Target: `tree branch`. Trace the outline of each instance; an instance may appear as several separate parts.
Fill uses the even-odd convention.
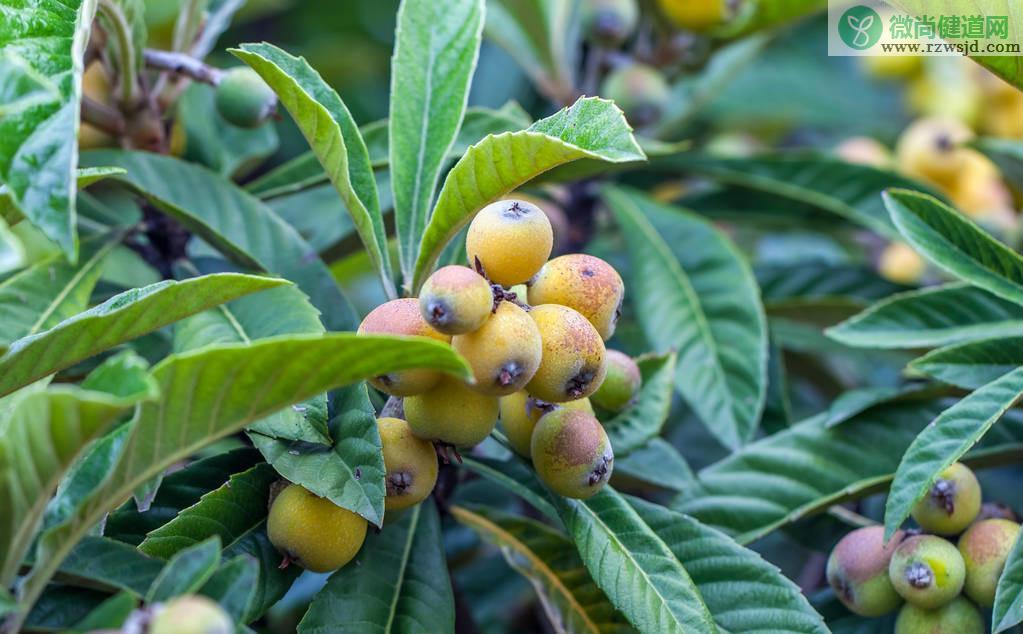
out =
[[[83,95],[81,105],[81,119],[85,122],[96,127],[113,136],[121,136],[125,133],[126,123],[123,114],[118,110]]]
[[[223,75],[222,71],[186,54],[175,52],[151,49],[145,49],[144,54],[145,65],[150,68],[170,72],[187,77],[193,80],[215,86],[219,83]]]

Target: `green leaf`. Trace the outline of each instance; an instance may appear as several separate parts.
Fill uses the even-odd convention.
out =
[[[659,437],[650,440],[644,445],[621,457],[616,455],[612,483],[619,489],[637,482],[641,485],[652,485],[658,488],[681,492],[690,486],[695,486],[695,475],[683,456],[670,443]]]
[[[257,588],[259,569],[258,563],[249,555],[240,555],[223,564],[200,589],[199,593],[216,601],[228,614],[235,623],[245,623]]]
[[[12,397],[16,403],[8,415],[0,419],[0,506],[5,509],[0,527],[0,585],[7,587],[13,580],[38,528],[47,503],[67,469],[90,441],[102,434],[110,424],[141,400],[155,398],[156,387],[150,382],[145,391],[124,397],[72,387],[59,386],[43,390],[31,388]]]
[[[426,226],[443,163],[455,140],[465,113],[470,84],[478,57],[483,25],[484,3],[480,0],[460,0],[438,3],[428,0],[404,0],[399,7],[396,31],[396,40],[392,62],[389,131],[389,159],[394,196],[395,224],[401,267],[406,284],[410,283],[420,241]]]
[[[756,0],[743,5],[738,16],[721,27],[713,31],[713,36],[725,38],[735,38],[755,32],[769,29],[785,23],[827,9],[827,4],[825,0]]]
[[[549,496],[545,494],[534,470],[526,466],[525,462],[518,460],[501,460],[483,456],[473,457],[463,456],[462,466],[506,488],[524,500],[547,517],[557,521],[559,517],[558,512],[549,500]]]
[[[153,583],[164,568],[164,562],[147,556],[127,544],[103,537],[87,537],[76,546],[61,565],[58,573],[62,579],[84,581],[124,591],[138,598],[144,597]]]
[[[76,632],[92,632],[100,630],[118,629],[138,606],[138,600],[129,592],[120,592],[99,604],[81,620],[75,624],[72,630]]]
[[[151,586],[145,598],[146,603],[163,602],[181,595],[193,593],[203,586],[214,573],[219,565],[221,556],[221,547],[219,538],[214,537],[182,550],[171,557]]]
[[[450,510],[455,519],[473,530],[488,542],[498,547],[508,564],[530,581],[554,630],[560,632],[630,632],[631,628],[610,604],[604,594],[593,582],[575,550],[574,545],[565,535],[537,521],[480,507],[466,508],[454,505]]]
[[[782,153],[762,155],[750,158],[723,158],[689,152],[653,161],[651,167],[703,175],[720,182],[777,195],[797,202],[809,204],[823,212],[833,214],[890,238],[899,238],[898,234],[890,219],[880,195],[885,190],[892,187],[909,187],[926,190],[925,186],[895,174],[867,166],[846,163],[829,156],[801,153]]]
[[[0,358],[0,395],[7,394],[38,379],[68,367],[102,351],[162,327],[179,319],[247,294],[285,284],[284,280],[235,274],[216,274],[178,282],[165,281],[149,286],[124,292],[91,309],[64,321],[48,330],[14,342]]]
[[[47,86],[52,98],[21,109],[16,114],[0,117],[0,182],[8,188],[15,207],[47,237],[58,245],[72,263],[78,255],[75,215],[75,171],[78,161],[76,137],[78,132],[83,56],[97,4],[96,0],[38,0],[6,7],[0,31],[0,56],[6,69],[11,66],[10,59],[16,56],[19,67]]]
[[[932,395],[936,390],[934,386],[918,383],[895,386],[879,386],[856,389],[844,392],[834,399],[827,411],[826,426],[831,427],[840,424],[879,405],[909,398],[925,398]]]
[[[687,571],[675,556],[669,544],[649,526],[628,502],[610,487],[606,487],[592,498],[582,501],[557,498],[555,504],[564,523],[596,585],[601,588],[615,607],[622,612],[637,629],[644,632],[717,632],[716,627],[708,608]]]
[[[77,265],[69,264],[62,253],[57,253],[15,274],[0,282],[0,343],[8,344],[16,340],[50,328],[62,321],[84,310],[88,305],[91,294],[102,272],[104,260],[121,238],[120,233],[101,239],[88,240],[82,247],[81,258]]]
[[[82,162],[122,166],[129,172],[119,179],[241,266],[268,271],[294,282],[324,314],[323,321],[329,330],[354,330],[360,322],[354,310],[341,293],[324,263],[294,229],[274,214],[269,207],[231,182],[200,166],[153,153],[104,150],[83,153]]]
[[[361,633],[370,632],[453,632],[455,623],[454,602],[441,540],[440,521],[434,504],[429,500],[408,510],[382,531],[369,534],[358,557],[357,566],[351,566],[332,575],[323,589],[316,595],[298,626],[298,632],[324,631]]]
[[[971,145],[983,153],[996,164],[1006,182],[1018,189],[1023,187],[1023,142],[1017,139],[980,138],[973,141]]]
[[[992,614],[992,632],[996,633],[1004,631],[1023,621],[1023,565],[1023,540],[1017,539],[1006,561],[997,586]]]
[[[920,433],[906,451],[896,472],[885,507],[885,527],[886,539],[891,537],[909,515],[914,504],[927,494],[942,471],[962,456],[977,443],[994,423],[1023,396],[1023,368],[1017,368],[970,394],[942,413]]]
[[[767,327],[756,284],[747,262],[737,248],[709,222],[675,208],[661,205],[634,191],[609,187],[603,190],[604,198],[623,231],[630,252],[633,271],[631,286],[638,317],[649,341],[659,350],[679,350],[675,386],[708,428],[726,447],[736,448],[751,440],[765,403],[767,383]]]
[[[893,221],[908,242],[922,255],[950,273],[1011,302],[1023,304],[1023,257],[985,232],[971,220],[931,196],[907,190],[890,190],[883,195]]]
[[[883,300],[826,331],[828,337],[849,346],[883,348],[912,348],[940,346],[993,337],[1009,337],[1023,335],[1023,308],[976,287],[960,283],[955,283],[896,294]]]
[[[864,266],[845,263],[832,263],[825,261],[800,259],[792,262],[770,263],[756,266],[754,270],[765,304],[798,304],[807,300],[837,298],[851,298],[861,300],[878,300],[907,288],[882,279],[874,270]]]
[[[0,217],[12,227],[25,218],[14,202],[13,196],[7,186],[0,182]],[[80,168],[76,170],[77,187],[81,189],[106,178],[123,173],[123,169],[108,167],[99,167],[97,168]]]
[[[272,438],[259,433],[249,433],[252,442],[283,477],[362,516],[377,527],[384,522],[385,472],[376,422],[376,411],[371,402],[365,384],[342,389],[333,395],[332,410],[336,413],[329,425],[329,436],[336,439],[333,446],[296,442]]]
[[[386,246],[387,242],[371,165],[364,141],[348,109],[337,94],[303,58],[292,56],[271,44],[243,44],[240,49],[230,49],[232,53],[255,70],[277,92],[281,103],[290,113],[343,200],[388,296],[396,296]]]
[[[829,632],[823,621],[810,605],[797,586],[772,564],[764,560],[758,554],[739,545],[726,535],[682,514],[634,497],[627,497],[628,502],[648,528],[664,541],[695,583],[720,630],[736,634],[747,632],[778,632],[823,634]]]
[[[977,389],[994,380],[1023,365],[1023,337],[999,337],[950,346],[933,351],[911,362],[908,368],[949,384],[968,389]]]
[[[543,94],[556,103],[569,103],[575,95],[574,80],[575,57],[579,41],[579,30],[575,3],[546,0],[493,0],[487,3],[485,33],[486,39],[497,43],[520,65]]]
[[[736,541],[745,545],[783,526],[842,502],[883,488],[890,480],[905,450],[919,431],[941,411],[943,403],[939,401],[910,402],[902,401],[874,408],[838,426],[827,428],[825,414],[819,415],[749,445],[698,473],[698,486],[691,487],[671,502],[671,507],[735,536]]]
[[[642,386],[634,404],[610,420],[603,421],[617,459],[641,447],[648,441],[659,434],[669,414],[673,395],[676,364],[676,355],[672,353],[648,356],[637,359],[642,378]]]
[[[291,336],[260,341],[246,346],[222,346],[169,357],[152,371],[161,391],[160,399],[138,409],[121,459],[107,479],[92,494],[67,522],[46,532],[40,541],[37,562],[24,586],[25,603],[31,606],[70,548],[107,513],[127,499],[137,487],[208,444],[282,408],[334,388],[393,371],[428,367],[467,379],[471,376],[465,362],[446,344],[414,337],[358,336],[349,332],[319,336]]]
[[[448,173],[420,245],[412,288],[417,289],[429,274],[447,243],[469,222],[478,210],[549,169],[578,159],[589,158],[615,163],[641,160],[645,158],[620,110],[611,101],[595,98],[582,98],[573,105],[535,123],[524,131],[489,136],[476,145],[471,147]]]
[[[148,534],[138,548],[141,552],[166,560],[181,551],[216,535],[224,545],[225,550],[248,532],[254,530],[262,524],[266,517],[270,486],[278,477],[270,465],[263,463],[241,473],[234,475],[221,487],[204,495],[196,504],[183,510],[171,521]]]

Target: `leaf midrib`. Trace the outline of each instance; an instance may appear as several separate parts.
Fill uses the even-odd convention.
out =
[[[406,542],[402,554],[401,562],[396,581],[395,591],[389,607],[388,617],[385,624],[384,631],[390,633],[396,616],[398,603],[401,595],[401,590],[404,584],[405,574],[410,556],[412,545],[419,522],[421,511],[421,505],[416,505],[413,514],[407,534]]]

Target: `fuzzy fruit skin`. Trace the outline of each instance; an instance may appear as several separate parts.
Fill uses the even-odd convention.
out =
[[[571,308],[554,304],[546,304],[533,307],[529,314],[537,325],[541,336],[543,348],[541,363],[534,377],[526,386],[528,392],[538,399],[553,403],[558,403],[575,400],[590,396],[602,384],[607,371],[605,346],[599,334],[586,318]]]
[[[299,485],[292,484],[279,493],[272,504],[267,521],[267,530],[270,541],[280,550],[305,569],[315,572],[329,572],[343,567],[353,559],[363,544],[367,529],[367,521],[358,515],[310,492]]]
[[[540,269],[547,260],[553,247],[553,231],[550,221],[541,209],[528,201],[517,199],[508,199],[491,203],[478,212],[470,224],[466,238],[466,252],[470,267],[476,268],[476,260],[480,262],[488,279],[506,288],[526,282]]]
[[[902,242],[893,242],[887,246],[881,254],[878,263],[878,270],[882,277],[890,281],[902,284],[914,284],[920,281],[927,269],[926,261],[911,247],[907,244]]]
[[[485,439],[496,425],[499,411],[499,401],[497,397],[480,393],[461,381],[452,377],[444,376],[434,388],[423,394],[404,399],[405,416],[414,434],[419,438],[443,442],[459,447],[471,447]]]
[[[410,298],[403,298],[389,301],[373,309],[363,320],[358,329],[358,334],[385,334],[429,337],[442,342],[449,343],[451,337],[433,329],[423,318],[420,312],[418,299]],[[440,379],[441,373],[431,370],[417,369],[403,371],[375,378],[368,381],[377,389],[394,396],[409,396],[422,393],[433,387]]]
[[[661,11],[676,27],[696,32],[701,32],[709,30],[729,20],[733,13],[729,7],[727,0],[658,0],[658,5]]]
[[[500,423],[511,447],[515,452],[524,457],[529,458],[531,454],[531,442],[532,434],[536,424],[543,415],[557,407],[580,410],[593,416],[594,412],[589,399],[585,398],[556,405],[537,401],[531,397],[524,391],[520,391],[500,398]]]
[[[147,634],[233,634],[235,626],[230,617],[215,601],[200,595],[184,595],[175,598],[161,605],[148,625]]]
[[[972,131],[958,120],[945,117],[929,117],[915,121],[901,135],[896,146],[896,155],[899,168],[909,176],[942,186],[952,183],[963,165],[964,155],[960,146],[974,137]]]
[[[581,7],[582,13],[581,18],[582,28],[587,40],[596,44],[606,47],[618,47],[635,31],[639,18],[639,8],[636,0],[583,0]]]
[[[961,555],[954,545],[943,538],[933,535],[916,535],[904,539],[893,554],[889,566],[889,576],[896,591],[908,602],[925,609],[934,609],[945,605],[959,594],[965,581],[965,564]]]
[[[623,111],[629,123],[638,127],[650,125],[660,118],[670,98],[670,88],[664,78],[656,69],[641,63],[634,63],[612,71],[603,81],[600,91],[601,96],[611,100]]]
[[[606,433],[598,420],[586,412],[565,408],[558,408],[540,418],[533,432],[531,442],[531,455],[534,467],[540,479],[554,492],[565,497],[585,500],[597,493],[610,478],[613,468],[613,451]]]
[[[385,480],[386,488],[385,507],[387,511],[397,511],[417,504],[428,497],[436,484],[438,472],[438,461],[436,452],[432,443],[416,437],[407,421],[397,418],[384,417],[377,420],[386,472]]]
[[[607,374],[601,385],[590,397],[593,402],[603,409],[616,413],[624,410],[632,403],[638,393],[642,383],[642,379],[639,367],[633,359],[620,351],[608,349],[606,353],[607,365]]]
[[[624,296],[624,284],[620,275],[610,264],[599,258],[584,254],[569,254],[552,259],[544,265],[529,285],[528,296],[531,305],[558,304],[572,308],[588,319],[606,342],[613,334],[619,317]]]
[[[236,126],[244,128],[254,128],[263,124],[272,112],[276,101],[275,93],[253,69],[242,66],[227,70],[215,90],[215,103],[218,111],[225,120]]]
[[[504,396],[520,390],[533,378],[540,364],[542,351],[542,345],[540,333],[535,323],[524,309],[508,301],[502,301],[493,315],[477,330],[468,334],[455,336],[452,341],[453,348],[466,359],[472,369],[476,383],[471,386],[481,393],[496,396]]]
[[[970,469],[961,463],[955,463],[942,471],[929,493],[912,508],[912,516],[924,531],[949,536],[959,534],[974,520],[980,511],[982,499],[981,489],[976,477]]]
[[[989,608],[993,606],[998,581],[1010,552],[1020,531],[1020,524],[1004,519],[989,519],[973,523],[960,538],[958,542],[958,549],[964,560],[966,568],[966,579],[963,591],[969,598],[982,607]]]
[[[965,598],[957,597],[946,605],[936,610],[927,610],[907,603],[900,611],[895,623],[894,634],[984,634],[985,630],[984,620],[979,610]]]
[[[885,547],[884,540],[884,529],[880,526],[871,526],[854,530],[843,537],[833,549],[827,562],[826,577],[836,595],[849,610],[862,616],[876,617],[892,612],[902,603],[902,599],[893,586],[888,573],[890,559],[905,535],[900,530]]]
[[[465,334],[476,330],[482,326],[491,315],[494,301],[493,292],[487,280],[466,266],[449,265],[437,270],[425,282],[420,292],[419,299],[420,312],[424,320],[433,328],[439,332],[451,335]]]

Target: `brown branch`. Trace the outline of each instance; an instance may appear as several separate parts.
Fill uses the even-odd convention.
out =
[[[81,120],[113,136],[120,136],[124,134],[126,127],[125,118],[119,110],[101,103],[83,94],[81,105]]]
[[[145,65],[152,69],[170,72],[187,77],[193,80],[215,86],[219,83],[223,75],[222,71],[184,53],[150,49],[145,49],[144,54]]]

